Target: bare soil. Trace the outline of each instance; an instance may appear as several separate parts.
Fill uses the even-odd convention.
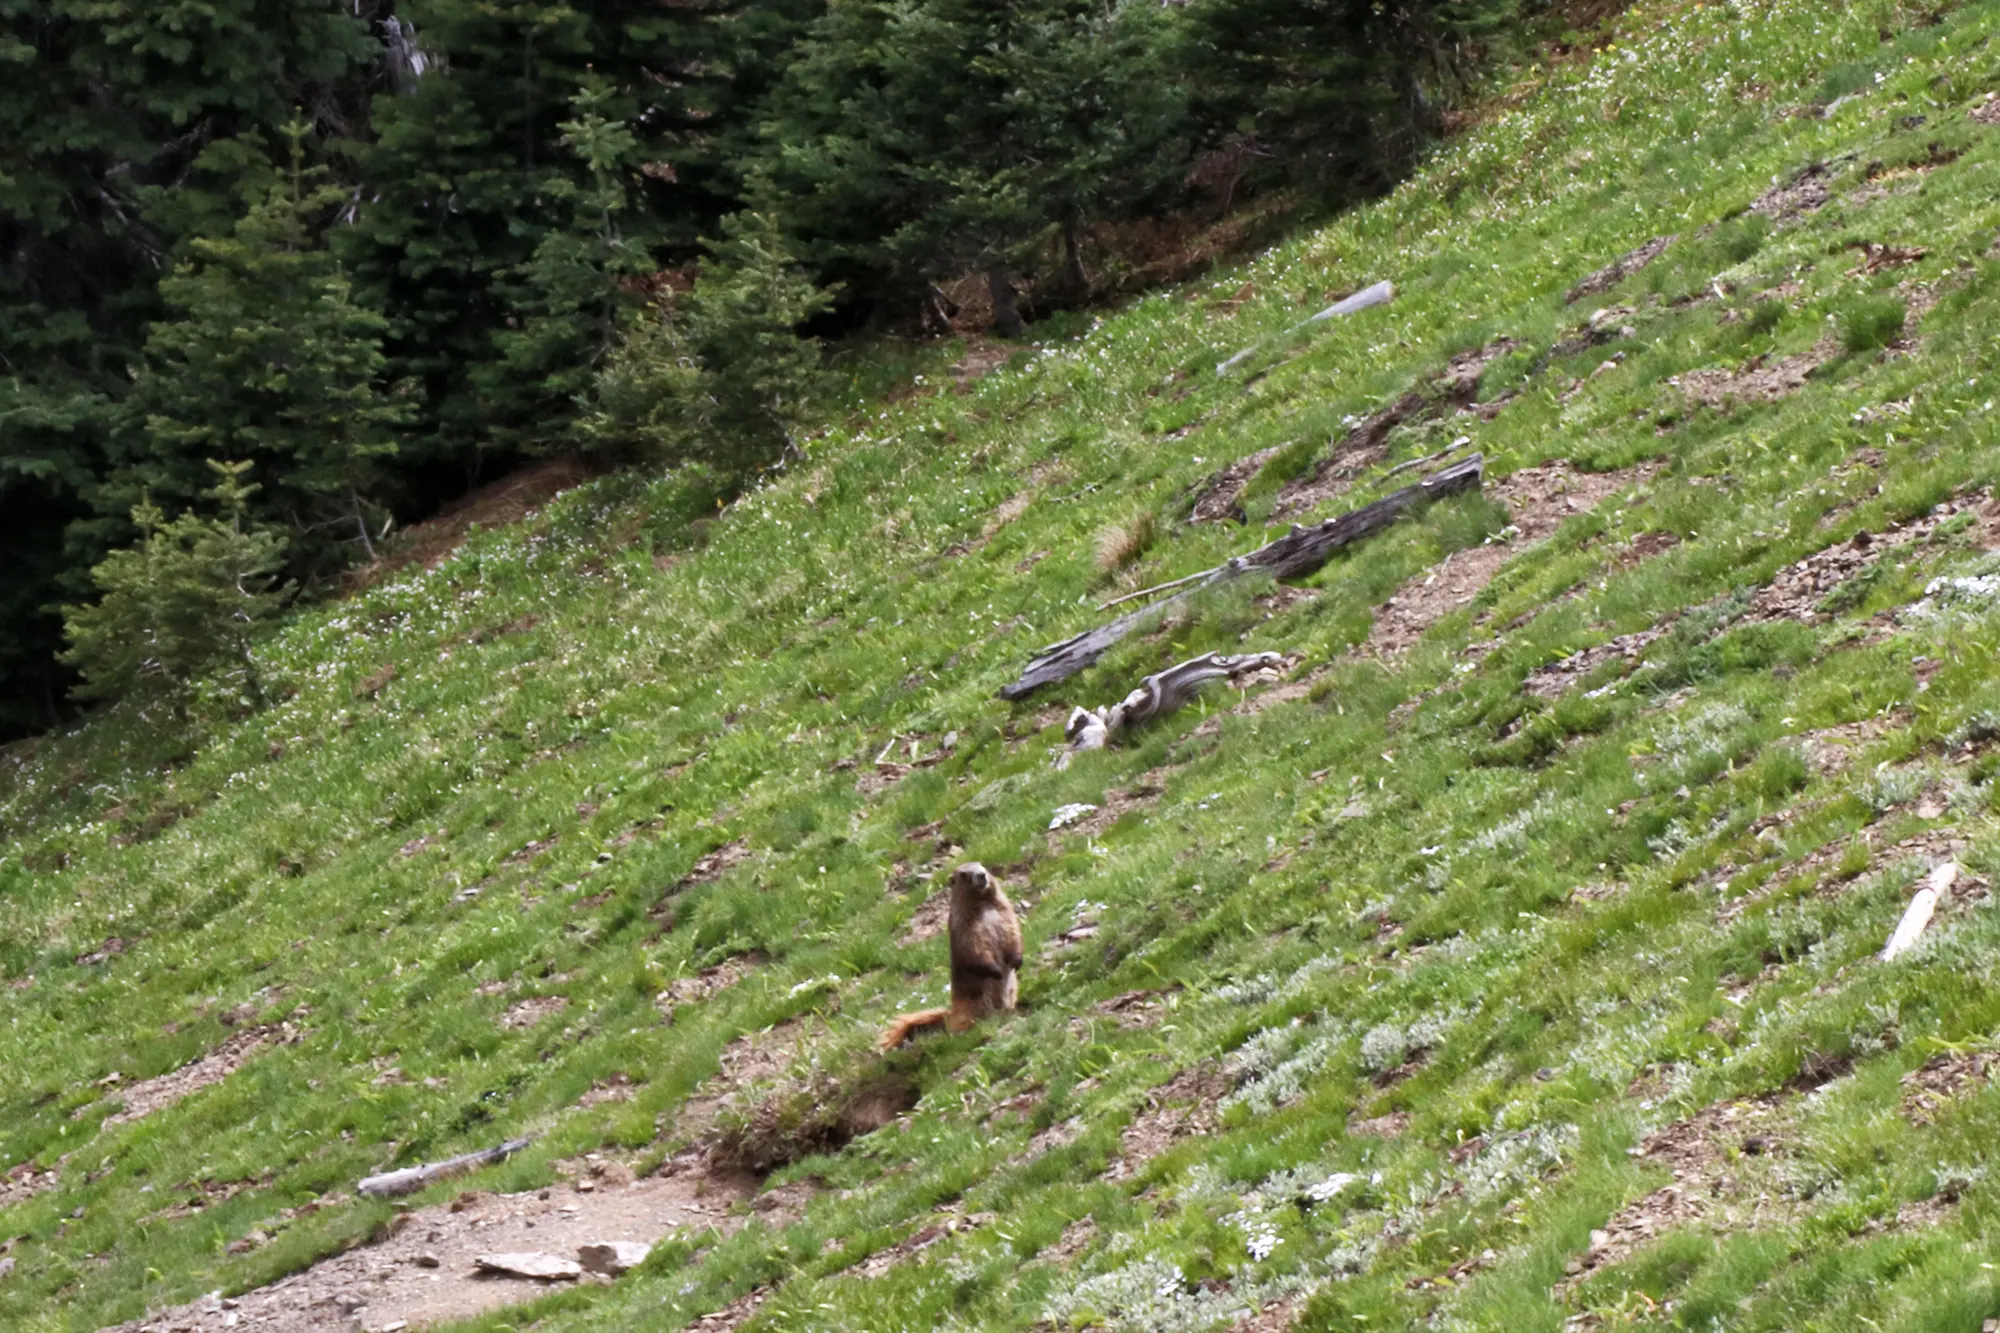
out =
[[[1797,175],[1789,182],[1775,186],[1750,205],[1750,211],[1776,221],[1786,221],[1818,210],[1831,200],[1830,172],[1823,166],[1815,164]]]
[[[993,1212],[962,1213],[963,1204],[953,1204],[940,1211],[939,1220],[925,1225],[903,1240],[876,1252],[843,1270],[838,1275],[873,1279],[881,1277],[897,1266],[912,1259],[926,1250],[954,1235],[968,1232],[998,1220]]]
[[[1906,1118],[1918,1125],[1931,1124],[1938,1118],[1948,1103],[1990,1083],[1995,1063],[1994,1057],[1986,1052],[1961,1051],[1941,1053],[1901,1079],[1905,1091],[1902,1101],[1902,1111]]]
[[[1722,411],[1741,403],[1772,403],[1803,390],[1812,373],[1835,358],[1841,350],[1838,344],[1825,338],[1811,350],[1771,361],[1759,354],[1734,370],[1712,369],[1693,370],[1670,378],[1667,383],[1680,389],[1692,402]]]
[[[900,946],[909,947],[937,937],[949,929],[949,889],[940,889],[925,900],[913,915],[909,926],[898,941]]]
[[[1654,238],[1614,260],[1609,264],[1582,279],[1565,294],[1564,303],[1574,303],[1587,297],[1608,291],[1653,261],[1673,243],[1677,236],[1670,234]]]
[[[1517,345],[1512,339],[1501,338],[1483,347],[1455,355],[1441,371],[1381,409],[1356,423],[1314,471],[1287,484],[1278,495],[1273,517],[1299,516],[1346,492],[1361,472],[1384,459],[1387,439],[1398,426],[1450,411],[1469,411],[1478,403],[1480,382],[1486,367]]]
[[[574,1260],[579,1246],[618,1239],[651,1244],[684,1228],[732,1231],[744,1220],[738,1204],[749,1193],[724,1187],[708,1176],[659,1177],[618,1185],[581,1182],[513,1195],[474,1194],[402,1215],[389,1238],[324,1260],[309,1269],[226,1301],[206,1298],[121,1325],[104,1333],[166,1333],[170,1331],[245,1328],[281,1333],[322,1333],[329,1329],[382,1329],[403,1320],[412,1328],[463,1318],[537,1297],[546,1289],[542,1282],[481,1272],[476,1262],[481,1254],[536,1252]]]
[[[104,1119],[105,1128],[131,1122],[173,1105],[193,1093],[218,1083],[241,1068],[257,1051],[270,1044],[287,1044],[298,1041],[299,1033],[288,1023],[261,1026],[234,1033],[217,1048],[178,1069],[109,1094],[122,1100],[123,1108]],[[78,1109],[79,1116],[91,1110],[90,1105]]]
[[[1298,1311],[1298,1301],[1293,1298],[1285,1298],[1266,1305],[1256,1313],[1232,1326],[1231,1333],[1283,1333],[1293,1327]]]
[[[1280,451],[1276,446],[1250,454],[1231,463],[1216,472],[1200,484],[1188,520],[1192,523],[1229,521],[1239,523],[1247,522],[1247,518],[1241,504],[1241,498],[1249,483],[1267,462]]]
[[[558,995],[545,995],[525,998],[511,1005],[499,1018],[500,1026],[509,1030],[520,1030],[536,1026],[566,1009],[569,1002],[566,997]]]
[[[690,1327],[701,1330],[705,1333],[731,1333],[753,1317],[768,1296],[765,1290],[758,1290],[747,1294],[719,1310],[695,1319]]]
[[[1470,603],[1522,546],[1547,539],[1571,516],[1593,509],[1607,497],[1650,479],[1660,468],[1656,462],[1603,473],[1580,472],[1559,462],[1520,470],[1493,483],[1487,494],[1507,507],[1518,537],[1512,542],[1493,542],[1455,552],[1430,570],[1410,580],[1377,610],[1367,649],[1380,657],[1394,656],[1414,645],[1439,620]]]
[[[1052,848],[1069,839],[1080,839],[1086,842],[1099,838],[1122,818],[1133,811],[1147,808],[1154,804],[1165,791],[1164,774],[1157,781],[1151,773],[1139,779],[1130,789],[1109,789],[1098,800],[1096,810],[1074,823],[1046,834]]]
[[[798,1016],[764,1030],[739,1036],[720,1054],[718,1073],[705,1082],[680,1108],[671,1131],[676,1138],[698,1139],[714,1126],[717,1115],[733,1095],[756,1084],[774,1082],[786,1076],[824,1033],[823,1026]]]
[[[753,952],[731,957],[692,976],[675,978],[656,996],[655,1005],[670,1020],[677,1009],[685,1005],[699,1003],[736,984],[765,962],[764,955]]]
[[[557,459],[528,466],[477,489],[447,506],[436,516],[391,537],[378,560],[349,574],[346,581],[350,591],[360,591],[415,563],[431,568],[452,554],[473,527],[491,528],[517,524],[563,491],[590,480],[598,471],[579,459]]]
[[[1035,1258],[1060,1266],[1069,1264],[1088,1249],[1095,1240],[1099,1230],[1093,1217],[1085,1216],[1067,1224],[1057,1240],[1039,1252]]]
[[[1151,1093],[1145,1106],[1120,1135],[1120,1152],[1104,1173],[1107,1179],[1120,1180],[1136,1174],[1146,1164],[1189,1136],[1212,1132],[1219,1122],[1219,1103],[1235,1086],[1227,1073],[1215,1062],[1204,1062],[1183,1070]]]
[[[1761,1162],[1783,1151],[1781,1097],[1770,1095],[1746,1101],[1719,1103],[1646,1138],[1635,1152],[1640,1159],[1672,1170],[1674,1182],[1622,1207],[1600,1228],[1592,1232],[1588,1251],[1571,1259],[1557,1294],[1567,1293],[1599,1269],[1620,1263],[1667,1231],[1691,1224],[1710,1223],[1742,1231],[1789,1215],[1790,1203],[1771,1187]]]
[[[24,1202],[47,1190],[54,1188],[60,1182],[60,1169],[42,1169],[32,1162],[22,1162],[0,1174],[0,1209],[9,1208]]]

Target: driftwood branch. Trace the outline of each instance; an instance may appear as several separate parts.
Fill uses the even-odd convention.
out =
[[[1104,748],[1117,733],[1178,710],[1190,700],[1202,684],[1215,679],[1229,678],[1282,665],[1284,656],[1274,651],[1235,655],[1207,653],[1148,676],[1120,702],[1098,710],[1075,707],[1064,729],[1069,748],[1058,766],[1066,766],[1069,753]]]
[[[493,1147],[457,1156],[435,1163],[418,1165],[365,1178],[356,1185],[357,1194],[375,1197],[397,1197],[413,1193],[438,1180],[455,1176],[501,1161],[531,1144],[536,1136],[530,1135],[505,1142]]]
[[[1000,697],[1015,701],[1045,686],[1063,681],[1094,664],[1103,653],[1133,632],[1158,621],[1166,610],[1200,593],[1252,574],[1264,573],[1280,580],[1302,577],[1319,569],[1340,549],[1384,529],[1415,505],[1480,488],[1483,477],[1483,455],[1475,454],[1368,505],[1310,527],[1294,527],[1288,535],[1199,575],[1198,580],[1173,596],[1040,650],[1017,679],[999,690]]]
[[[1284,336],[1292,334],[1313,324],[1344,316],[1389,302],[1394,296],[1394,284],[1382,280],[1318,312],[1286,330]],[[1225,375],[1256,352],[1264,344],[1256,343],[1238,352],[1217,365],[1216,372],[1218,376]]]
[[[1958,868],[1955,862],[1947,861],[1936,867],[1931,873],[1924,887],[1917,891],[1880,956],[1882,961],[1887,962],[1906,952],[1914,946],[1928,925],[1939,903],[1949,892],[1957,876]]]

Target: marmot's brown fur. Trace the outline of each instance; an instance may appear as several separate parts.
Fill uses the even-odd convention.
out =
[[[955,869],[949,883],[949,928],[952,1002],[949,1007],[899,1017],[880,1040],[883,1051],[898,1047],[918,1029],[941,1025],[954,1034],[965,1031],[990,1013],[1015,1009],[1018,989],[1017,974],[1023,960],[1021,931],[1014,909],[992,874],[978,862],[969,862]]]

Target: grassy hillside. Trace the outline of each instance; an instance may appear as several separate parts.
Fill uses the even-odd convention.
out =
[[[88,1330],[220,1290],[245,1292],[401,1225],[351,1188],[365,1174],[540,1132],[512,1161],[412,1200],[538,1188],[602,1162],[753,1189],[614,1284],[575,1285],[463,1328],[1071,1328],[1976,1328],[2000,1310],[2000,1185],[1987,1179],[2000,1102],[1984,1081],[2000,1015],[1996,770],[2000,770],[2000,417],[2000,6],[1751,0],[1635,7],[1598,50],[1529,73],[1396,195],[1214,280],[1045,339],[973,383],[943,351],[900,391],[856,396],[797,469],[720,512],[672,478],[610,477],[284,629],[267,655],[288,696],[164,770],[146,768],[117,716],[6,759],[0,864],[0,1326]],[[1241,587],[1118,649],[1088,674],[1019,706],[994,695],[1038,647],[1100,620],[1096,603],[1246,551],[1297,517],[1339,513],[1410,479],[1387,470],[1464,438],[1486,456],[1488,484],[1354,548],[1298,588]],[[869,1046],[888,1017],[943,997],[935,890],[960,858],[993,866],[1027,911],[1023,1013],[881,1058]],[[1286,652],[1286,680],[1229,690],[1060,771],[1050,763],[1068,705],[1118,699],[1146,672],[1206,649]],[[1920,878],[1950,859],[1959,881],[1915,951],[1876,961]],[[1391,305],[1287,333],[1330,298],[1388,278]],[[1066,804],[1100,809],[1051,832]]]

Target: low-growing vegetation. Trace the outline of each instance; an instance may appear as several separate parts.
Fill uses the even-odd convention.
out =
[[[0,865],[0,1324],[92,1330],[223,1293],[233,1299],[410,1226],[447,1226],[457,1196],[679,1180],[697,1202],[633,1271],[469,1316],[458,1328],[1907,1328],[1971,1333],[1999,1314],[1990,1057],[2000,1015],[1995,651],[2000,651],[2000,266],[2000,4],[1641,3],[1580,48],[1525,70],[1403,188],[1208,282],[1037,326],[1034,345],[959,391],[956,345],[928,352],[893,396],[853,387],[787,465],[726,506],[682,472],[615,472],[332,605],[292,611],[254,653],[269,705],[195,735],[132,704],[5,754]],[[1063,685],[1012,705],[995,694],[1041,646],[1102,620],[1106,597],[1197,572],[1478,451],[1485,490],[1426,507],[1291,586],[1244,578],[1198,598]],[[1028,937],[1019,1011],[884,1055],[872,1044],[890,1018],[944,999],[937,897],[953,864],[975,857],[1002,877]],[[1226,688],[1058,768],[1064,716],[1196,653],[1282,652],[1285,678]],[[356,1196],[360,1177],[535,1133],[508,1161],[398,1202]],[[1914,893],[1946,861],[1959,875],[1913,950],[1879,958]],[[1306,325],[1330,301],[1387,278],[1390,304]],[[1222,471],[1261,453],[1229,506],[1188,522]],[[322,1308],[379,1328],[394,1314],[344,1286]]]

